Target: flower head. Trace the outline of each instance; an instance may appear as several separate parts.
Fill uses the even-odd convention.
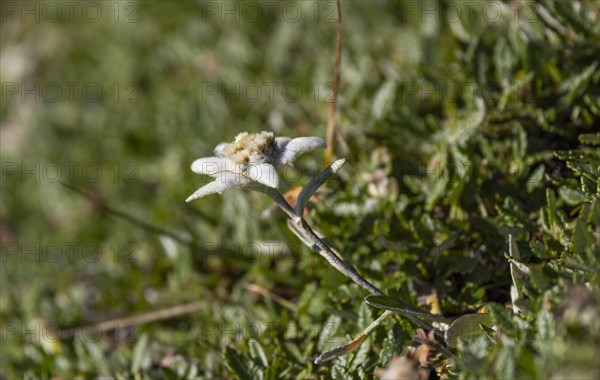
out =
[[[232,143],[222,143],[217,146],[214,151],[215,156],[197,159],[192,163],[191,168],[195,173],[209,175],[215,178],[214,181],[200,188],[186,199],[186,203],[213,193],[220,193],[228,189],[253,183],[258,183],[273,188],[279,188],[279,178],[276,168],[285,165],[292,165],[299,155],[317,148],[323,148],[327,145],[323,140],[317,137],[303,137],[292,139],[285,137],[274,137],[274,133],[266,131],[254,134],[245,132],[238,134]]]

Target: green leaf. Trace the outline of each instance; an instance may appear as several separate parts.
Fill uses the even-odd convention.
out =
[[[531,283],[539,292],[543,292],[549,289],[552,284],[552,278],[544,272],[544,268],[539,264],[534,264],[530,266],[530,277]]]
[[[372,313],[371,314],[372,309],[368,307],[368,305],[364,303],[361,303],[358,314],[358,327],[362,329],[366,328],[369,325],[373,322]]]
[[[256,339],[250,339],[248,345],[249,343],[249,350],[251,358],[256,359],[254,360],[264,368],[268,367],[268,362],[267,357],[262,346],[261,345]]]
[[[393,298],[385,295],[370,295],[365,298],[365,302],[370,305],[377,308],[408,314],[420,317],[427,320],[442,322],[448,322],[447,318],[437,315],[431,314],[414,306],[407,302],[402,300]]]
[[[539,241],[532,241],[534,242],[530,242],[530,247],[533,254],[537,257],[541,259],[548,259],[553,257],[548,253],[548,252],[544,243]]]
[[[600,177],[600,150],[585,149],[587,150],[563,151],[555,152],[555,156],[561,160],[566,161],[567,166],[578,175],[588,175],[592,180],[596,181],[596,179]]]
[[[542,344],[552,338],[555,334],[555,322],[550,312],[543,308],[539,312],[537,316],[537,334],[541,341],[539,342]]]
[[[487,113],[485,103],[481,98],[478,97],[474,99],[475,108],[467,110],[462,118],[455,118],[449,121],[447,126],[435,135],[434,138],[441,146],[456,146],[463,147],[467,142],[477,131],[484,121]]]
[[[226,347],[225,351],[224,356],[225,363],[227,367],[236,377],[241,380],[252,380],[255,378],[255,374],[251,368],[253,367],[251,361],[240,354],[237,351],[230,347]]]
[[[149,363],[150,358],[147,357],[148,345],[149,340],[148,335],[144,333],[140,337],[133,350],[133,355],[131,365],[131,372],[134,374],[139,374],[139,371],[143,368],[144,364]]]
[[[387,332],[387,337],[384,339],[381,350],[379,354],[379,361],[385,363],[386,363],[394,356],[400,353],[402,349],[402,331],[401,327],[398,323],[394,323],[393,327]]]
[[[342,363],[339,363],[333,367],[331,373],[332,379],[335,380],[348,380],[349,376]]]
[[[318,356],[315,361],[315,364],[335,358],[350,353],[363,346],[363,344],[368,338],[371,333],[387,318],[394,314],[389,311],[386,311],[368,326],[355,338],[349,342],[336,347],[325,352]],[[360,351],[362,355],[366,355],[363,348]],[[370,340],[367,344],[370,348]]]
[[[509,234],[509,254],[507,258],[510,264],[510,272],[513,283],[510,290],[512,305],[513,303],[513,309],[517,314],[521,311],[519,307],[523,292],[523,279],[529,275],[530,271],[528,266],[521,262],[521,258],[517,242],[514,238],[512,234]]]
[[[587,134],[582,134],[578,136],[578,140],[583,144],[596,146],[600,145],[600,133],[591,133]]]
[[[426,207],[429,211],[433,208],[439,198],[442,197],[445,192],[450,179],[447,171],[448,169],[448,153],[446,149],[440,149],[433,157],[431,161],[435,162],[435,166],[428,170],[427,183],[429,192],[427,195]],[[420,192],[420,188],[416,191]]]
[[[283,365],[282,361],[279,356],[282,354],[278,350],[278,354],[274,355],[269,366],[265,371],[264,380],[275,380],[279,378],[283,369],[282,367]]]
[[[559,221],[555,194],[553,190],[547,187],[546,192],[546,199],[547,205],[542,210],[542,224],[547,232],[551,234],[556,240],[561,240],[562,236],[563,227]]]
[[[559,194],[561,198],[569,205],[574,206],[589,200],[584,193],[578,190],[572,189],[565,187],[561,187],[559,190]]]
[[[526,212],[510,197],[506,197],[502,205],[496,205],[496,209],[499,214],[503,216],[503,221],[510,227],[523,227],[529,230],[532,230],[536,228],[535,224],[530,220]]]
[[[349,368],[351,371],[355,371],[369,359],[369,354],[373,351],[372,342],[372,336],[368,336],[361,344],[354,354],[353,354]]]
[[[516,367],[514,351],[514,347],[503,345],[497,355],[495,361],[494,366],[499,378],[506,379],[515,379],[515,371]]]
[[[326,168],[315,178],[306,185],[302,190],[298,196],[296,205],[294,209],[295,214],[301,216],[308,201],[314,194],[323,184],[340,170],[346,161],[345,159],[341,159],[334,162]]]
[[[581,188],[584,194],[591,198],[598,195],[598,181],[591,178],[585,175],[584,175],[580,177],[581,184]]]
[[[512,336],[514,331],[514,327],[512,319],[513,314],[511,310],[508,309],[501,305],[494,303],[489,303],[490,313],[494,320],[499,332],[503,333],[507,335]]]
[[[336,334],[342,321],[341,317],[337,315],[330,315],[327,320],[322,329],[320,333],[317,348],[322,351],[332,346],[338,346],[341,342],[341,338],[336,337]]]
[[[377,91],[374,98],[372,106],[372,113],[375,119],[380,119],[386,115],[391,107],[394,101],[396,94],[396,90],[397,84],[396,80],[387,80]]]
[[[585,222],[581,216],[576,222],[573,235],[570,247],[571,252],[578,254],[585,254],[586,250],[593,246],[594,242],[594,238],[588,228]]]
[[[528,141],[527,140],[527,135],[523,127],[520,123],[514,123],[513,129],[515,130],[516,136],[512,141],[514,155],[516,160],[520,161],[525,158],[527,150]]]
[[[561,85],[563,91],[566,91],[566,93],[561,99],[563,102],[563,104],[572,104],[575,98],[582,95],[590,84],[592,75],[596,72],[596,68],[599,62],[594,62],[583,70],[573,75],[563,82],[562,87]]]
[[[484,313],[478,313],[474,314],[469,314],[461,316],[455,320],[444,334],[445,342],[451,347],[457,347],[459,337],[460,338],[471,341],[484,334],[485,331],[482,326],[493,328],[494,324],[494,320],[490,314]]]
[[[530,193],[541,185],[543,184],[543,179],[545,171],[545,168],[543,164],[537,166],[533,173],[529,176],[525,185],[526,190],[529,194]]]

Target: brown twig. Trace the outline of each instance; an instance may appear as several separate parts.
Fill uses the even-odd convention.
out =
[[[334,72],[333,92],[329,111],[326,140],[327,146],[325,157],[325,165],[329,165],[331,163],[334,150],[334,143],[336,120],[337,97],[340,81],[341,53],[342,43],[341,24],[342,20],[341,5],[340,0],[336,0],[337,13],[336,32],[336,60]]]
[[[244,288],[250,291],[260,295],[266,298],[270,298],[281,305],[294,312],[297,310],[296,305],[280,296],[258,285],[250,283],[244,283]]]
[[[91,323],[85,326],[78,327],[73,329],[59,330],[58,335],[58,339],[69,339],[81,334],[88,334],[91,332],[94,334],[102,334],[114,330],[126,327],[130,327],[142,324],[169,319],[192,313],[199,311],[206,306],[206,301],[198,301],[190,303],[178,305],[170,308],[152,311],[147,313],[135,316],[114,319],[96,323]]]

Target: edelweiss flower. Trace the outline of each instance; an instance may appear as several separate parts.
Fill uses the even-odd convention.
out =
[[[254,182],[277,189],[279,185],[279,177],[275,168],[285,165],[292,165],[299,155],[317,148],[323,148],[327,145],[323,140],[317,137],[303,137],[292,139],[285,137],[274,137],[273,132],[262,132],[254,134],[244,132],[237,135],[233,143],[222,143],[217,146],[214,151],[215,156],[198,159],[192,163],[191,168],[195,173],[209,175],[215,178],[214,181],[200,188],[186,199],[186,203],[213,193],[221,193],[225,190],[235,187],[246,185]]]

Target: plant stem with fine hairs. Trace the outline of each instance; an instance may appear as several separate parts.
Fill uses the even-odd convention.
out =
[[[285,199],[278,190],[269,188],[263,188],[262,191],[268,194],[276,203],[290,218],[289,225],[294,233],[306,244],[316,251],[330,263],[333,267],[370,293],[378,295],[384,295],[384,292],[379,289],[359,274],[353,266],[333,251],[313,230],[304,219],[301,215],[294,213],[294,209]]]

